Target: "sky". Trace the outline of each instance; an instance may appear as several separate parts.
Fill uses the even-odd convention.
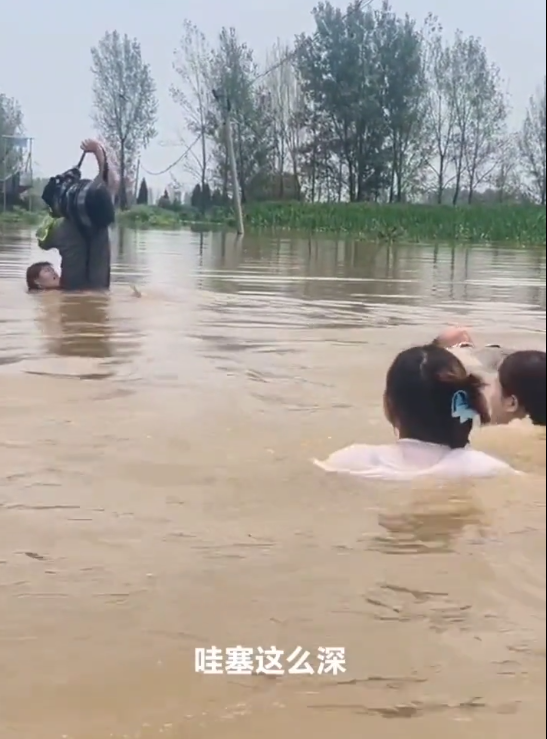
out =
[[[125,0],[96,0],[80,3],[69,0],[27,0],[18,7],[12,0],[0,0],[0,92],[18,99],[24,112],[27,135],[33,137],[35,176],[49,176],[74,164],[79,157],[79,142],[94,133],[91,117],[92,101],[90,63],[90,49],[106,31],[118,30],[140,40],[144,60],[150,64],[158,89],[159,108],[158,137],[143,154],[142,163],[149,186],[155,190],[169,183],[170,175],[154,176],[147,174],[167,168],[185,149],[177,142],[184,127],[179,111],[170,99],[169,88],[176,79],[172,69],[173,53],[181,36],[183,20],[192,20],[212,42],[223,26],[234,26],[242,39],[255,49],[257,61],[262,62],[268,49],[278,38],[290,42],[298,32],[311,32],[314,27],[311,11],[316,3],[312,0],[234,0],[230,3],[220,0],[158,0],[136,3]],[[392,0],[392,7],[399,14],[408,13],[420,22],[432,11],[438,16],[449,37],[459,28],[465,34],[481,37],[492,61],[498,64],[512,99],[512,124],[518,126],[529,98],[541,82],[545,73],[546,45],[546,9],[541,0],[435,0]],[[178,179],[187,187],[192,186],[191,177],[175,169]],[[344,0],[334,0],[333,4],[343,8],[348,5]],[[90,166],[86,161],[83,174],[91,175]]]

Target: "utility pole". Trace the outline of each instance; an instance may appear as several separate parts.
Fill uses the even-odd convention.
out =
[[[135,180],[134,187],[134,204],[136,204],[140,188],[139,178],[140,172],[140,159],[139,157],[137,164]]]
[[[3,204],[3,212],[5,213],[7,209],[7,146],[8,136],[3,134],[2,138],[3,152],[2,163],[3,167],[2,182]]]
[[[231,118],[230,114],[231,110],[230,100],[227,96],[218,94],[217,91],[213,90],[213,98],[222,105],[225,133],[227,151],[231,175],[234,206],[236,219],[237,232],[238,236],[244,236],[244,226],[239,183],[232,135]]]

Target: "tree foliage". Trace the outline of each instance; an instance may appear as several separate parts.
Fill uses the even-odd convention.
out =
[[[398,18],[386,1],[379,10],[363,9],[361,2],[353,2],[345,12],[323,1],[314,11],[316,25],[315,34],[300,36],[297,40],[297,68],[305,100],[305,120],[308,133],[305,148],[305,164],[311,183],[311,196],[332,199],[401,201],[411,195],[423,157],[423,134],[426,84],[422,60],[423,37],[411,17]]]
[[[149,193],[147,184],[146,179],[143,178],[140,183],[139,190],[137,196],[137,205],[148,205],[149,201]]]
[[[5,172],[7,177],[17,171],[20,164],[21,152],[19,148],[14,145],[13,140],[9,137],[23,135],[23,114],[19,103],[14,99],[0,93],[0,177],[3,178]]]
[[[224,29],[220,33],[217,47],[213,50],[211,62],[211,82],[217,96],[217,104],[210,110],[209,129],[213,136],[215,147],[214,152],[217,176],[224,196],[229,190],[229,175],[225,141],[225,110],[229,106],[240,190],[243,202],[249,199],[253,189],[257,188],[261,179],[267,176],[272,166],[273,143],[270,134],[272,117],[265,86],[253,83],[259,72],[252,50],[240,40],[234,28]]]
[[[532,99],[520,135],[507,130],[508,103],[499,69],[489,58],[481,41],[458,32],[450,39],[435,16],[429,15],[421,27],[409,16],[396,14],[387,0],[375,7],[353,0],[342,10],[328,0],[322,0],[314,9],[315,27],[311,33],[299,35],[292,46],[278,40],[268,52],[264,68],[257,64],[253,51],[232,28],[223,28],[218,37],[208,41],[195,24],[185,22],[173,65],[177,77],[170,93],[182,112],[181,123],[197,144],[181,162],[196,184],[191,200],[200,210],[230,201],[231,192],[225,131],[226,114],[229,107],[239,185],[243,201],[280,200],[403,202],[471,203],[477,200],[523,200],[523,179],[532,198],[545,203],[545,88]]]
[[[186,20],[183,25],[183,32],[178,46],[175,50],[173,68],[178,81],[170,87],[171,98],[181,109],[185,126],[192,135],[197,135],[199,144],[197,154],[192,147],[185,158],[185,167],[199,182],[202,191],[207,183],[208,172],[211,159],[208,133],[210,126],[210,114],[214,104],[211,75],[212,51],[203,33],[191,22]]]
[[[543,206],[546,206],[547,184],[546,179],[547,171],[546,158],[546,81],[544,76],[542,87],[537,90],[535,95],[530,98],[523,125],[519,137],[518,145],[532,198]]]
[[[122,208],[127,206],[127,179],[134,174],[139,155],[156,134],[157,104],[156,89],[149,65],[143,61],[140,44],[137,40],[115,32],[107,32],[91,51],[92,63],[94,107],[93,118],[99,132],[113,153],[120,171],[120,182],[119,201]]]
[[[497,163],[496,157],[505,138],[507,113],[505,96],[502,90],[499,69],[489,62],[486,51],[480,40],[472,37],[465,39],[459,31],[450,52],[449,87],[455,116],[454,137],[455,190],[453,203],[456,204],[462,185],[466,185],[468,202],[472,201],[473,195],[478,185],[487,180],[494,170]]]
[[[266,68],[271,70],[264,78],[264,91],[271,118],[272,158],[272,172],[264,184],[262,193],[256,193],[255,197],[263,196],[270,200],[300,200],[301,194],[299,160],[304,141],[303,130],[304,96],[293,60],[293,49],[278,39],[266,55]]]

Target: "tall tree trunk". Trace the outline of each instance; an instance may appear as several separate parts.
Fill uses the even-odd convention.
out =
[[[122,142],[120,153],[120,177],[119,200],[119,205],[121,210],[127,210],[127,196],[126,173],[125,150],[125,143]]]

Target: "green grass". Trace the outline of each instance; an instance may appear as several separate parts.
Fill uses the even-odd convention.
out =
[[[118,223],[123,226],[134,228],[168,229],[179,228],[184,225],[188,225],[198,221],[198,213],[189,207],[180,206],[179,208],[168,209],[160,208],[156,206],[135,206],[127,211],[119,212],[117,216]]]
[[[20,208],[16,208],[5,212],[0,211],[0,226],[4,224],[11,225],[25,225],[30,226],[38,224],[44,217],[44,210],[31,212]]]
[[[244,210],[245,224],[249,231],[291,231],[305,233],[326,233],[359,237],[370,241],[420,243],[436,242],[485,244],[490,243],[510,243],[516,245],[546,245],[546,211],[543,207],[519,205],[463,206],[459,207],[426,205],[376,205],[349,203],[334,204],[286,203],[249,204]],[[202,217],[194,209],[182,207],[177,210],[163,210],[154,206],[146,207],[141,206],[119,215],[119,223],[136,228],[176,228],[196,222],[233,228],[235,223],[232,210],[218,209]]]
[[[430,242],[485,243],[504,243],[535,245],[546,245],[546,209],[538,206],[513,206],[505,205],[463,206],[459,207],[427,205],[374,205],[355,203],[327,204],[305,204],[267,204],[253,206],[246,214],[247,226],[252,229],[267,228],[275,230],[296,230],[308,232],[328,232],[358,236],[375,241],[426,243]]]
[[[325,203],[266,203],[247,205],[244,210],[246,228],[250,231],[263,231],[338,234],[375,242],[494,244],[531,245],[546,246],[546,211],[544,207],[529,205],[483,205],[458,207],[427,205],[376,205],[356,203],[329,204]],[[194,208],[183,206],[165,209],[154,206],[138,206],[117,215],[119,224],[130,228],[175,229],[185,226],[219,227],[232,229],[235,224],[232,209],[217,208],[202,217]],[[33,225],[43,217],[43,212],[29,213],[21,209],[4,214],[0,213],[0,223],[24,224]]]

